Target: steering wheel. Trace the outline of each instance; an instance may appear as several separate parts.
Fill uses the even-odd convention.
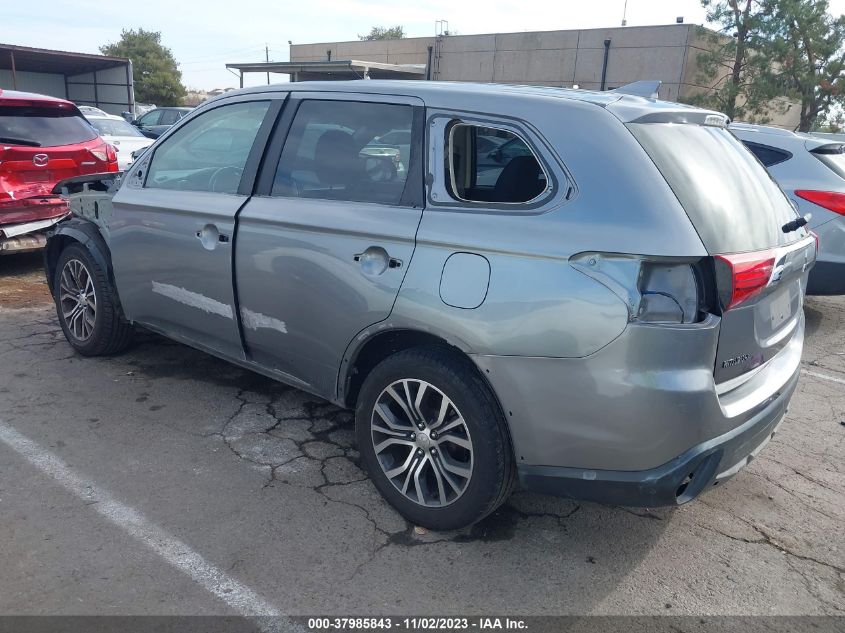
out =
[[[212,173],[209,180],[209,187],[212,192],[231,193],[237,192],[243,170],[242,168],[233,166],[220,167]],[[233,183],[234,181],[234,186],[225,186]],[[227,178],[232,179],[227,181]]]

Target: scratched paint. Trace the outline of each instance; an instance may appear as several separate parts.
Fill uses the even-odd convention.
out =
[[[260,328],[271,329],[286,334],[287,330],[285,322],[280,320],[260,313],[254,312],[246,308],[241,308],[241,315],[243,327],[253,330],[257,330]]]
[[[230,319],[234,319],[234,314],[231,306],[187,289],[168,284],[152,281],[152,291],[173,300],[183,304],[203,311],[207,313],[214,314]]]

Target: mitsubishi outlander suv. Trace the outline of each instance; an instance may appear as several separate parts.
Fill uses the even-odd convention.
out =
[[[87,356],[117,353],[129,345],[134,328],[143,327],[354,410],[362,464],[388,502],[414,524],[442,530],[469,525],[496,509],[515,487],[613,504],[650,507],[683,504],[736,473],[763,448],[781,423],[798,378],[804,333],[803,300],[807,275],[816,258],[816,241],[764,167],[728,130],[723,114],[621,94],[459,83],[362,81],[288,84],[245,89],[208,101],[169,130],[119,179],[93,177],[64,187],[76,215],[53,230],[46,254],[47,274],[61,326],[72,348]],[[388,154],[364,151],[386,136],[407,139],[407,146]]]

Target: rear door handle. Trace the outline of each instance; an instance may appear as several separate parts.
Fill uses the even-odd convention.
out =
[[[381,274],[390,268],[400,268],[403,264],[401,259],[390,257],[386,250],[382,247],[378,246],[371,246],[364,251],[353,256],[353,260],[361,265],[362,272],[366,275],[371,276],[376,276]]]

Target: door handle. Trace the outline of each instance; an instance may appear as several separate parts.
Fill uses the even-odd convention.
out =
[[[353,256],[354,261],[360,263],[362,271],[365,275],[372,276],[376,276],[381,274],[389,268],[400,268],[403,263],[401,259],[390,257],[385,249],[379,246],[371,246],[364,251]]]
[[[228,243],[230,238],[228,235],[220,233],[217,227],[213,224],[206,224],[201,230],[196,232],[195,235],[200,241],[206,250],[214,250],[219,243]]]

